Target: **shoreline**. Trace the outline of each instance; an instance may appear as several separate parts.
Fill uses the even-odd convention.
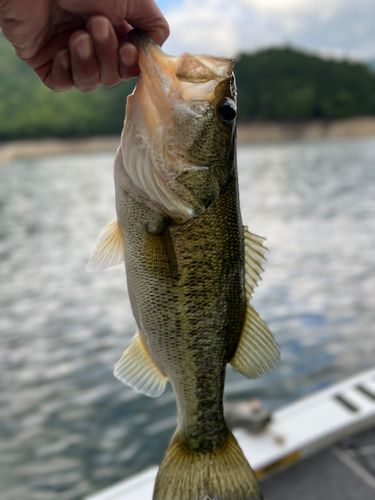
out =
[[[19,158],[46,156],[69,154],[96,153],[116,151],[120,141],[120,133],[119,136],[97,136],[85,138],[69,139],[52,138],[24,140],[17,140],[0,143],[0,163],[13,160]]]
[[[273,121],[267,122],[256,121],[246,124],[241,124],[237,129],[238,140],[239,144],[250,143],[262,143],[296,141],[310,141],[322,139],[349,138],[375,136],[375,116],[358,116],[340,120],[315,120],[297,121],[277,122]]]
[[[259,144],[276,143],[292,141],[310,141],[324,139],[362,137],[375,136],[375,116],[359,116],[341,120],[311,120],[303,122],[294,121],[284,122],[268,121],[255,121],[247,124],[243,123],[237,126],[238,144]],[[98,136],[86,138],[68,139],[59,139],[51,138],[47,139],[17,140],[0,143],[0,162],[10,161],[18,158],[72,154],[115,152],[120,142],[120,134],[116,136]]]

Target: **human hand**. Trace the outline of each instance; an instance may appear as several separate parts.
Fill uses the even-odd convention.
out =
[[[139,72],[136,47],[127,42],[127,35],[132,28],[139,28],[143,30],[161,46],[169,35],[168,24],[154,0],[32,0],[0,0],[0,26],[5,36],[14,46],[18,57],[31,66],[47,87],[58,92],[64,91],[74,86],[83,92],[94,91],[100,83],[109,87],[117,84],[120,80],[135,77]]]

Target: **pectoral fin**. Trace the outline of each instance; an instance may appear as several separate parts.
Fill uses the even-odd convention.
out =
[[[91,257],[86,266],[86,269],[90,272],[99,269],[111,267],[120,264],[124,259],[124,244],[122,232],[117,220],[116,220],[109,223],[101,232],[98,239],[97,245]]]
[[[133,339],[132,343],[125,351],[122,357],[115,366],[114,374],[116,378],[138,391],[152,397],[159,397],[164,391],[166,386],[167,378],[159,369],[156,365],[141,339],[138,332]]]
[[[158,272],[162,276],[167,275],[175,280],[179,280],[178,266],[175,252],[172,239],[167,226],[164,225],[159,227],[152,228],[149,224],[148,229],[148,235],[145,244],[145,249],[148,260],[154,271]]]
[[[164,248],[167,258],[170,271],[172,278],[178,280],[179,276],[178,272],[178,268],[176,256],[173,244],[168,228],[166,228],[162,235],[162,239]]]

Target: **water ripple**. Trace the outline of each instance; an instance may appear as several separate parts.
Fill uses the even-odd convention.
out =
[[[176,423],[174,399],[170,388],[158,399],[147,398],[124,386],[112,376],[113,367],[137,330],[130,310],[123,266],[89,275],[84,268],[101,228],[114,218],[113,155],[103,154],[87,156],[82,155],[13,161],[0,167],[0,358],[3,376],[0,380],[0,479],[3,500],[80,500],[87,494],[117,481],[161,460]],[[273,330],[282,352],[282,360],[275,372],[258,380],[247,380],[229,367],[225,397],[232,399],[259,396],[270,407],[277,406],[373,364],[375,345],[375,252],[375,139],[349,140],[243,147],[238,150],[243,219],[252,232],[267,237],[270,251],[263,279],[252,303]]]

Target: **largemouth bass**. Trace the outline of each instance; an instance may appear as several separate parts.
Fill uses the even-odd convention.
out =
[[[102,230],[95,252],[87,265],[89,270],[116,265],[124,259],[131,306],[139,331],[115,368],[115,376],[135,389],[150,396],[162,395],[168,378],[175,394],[178,412],[178,426],[158,472],[153,499],[158,500],[258,500],[263,498],[255,476],[223,417],[223,391],[227,363],[250,379],[270,373],[277,363],[280,353],[270,331],[249,303],[260,274],[265,252],[262,238],[252,234],[242,224],[239,204],[236,159],[236,88],[233,73],[234,60],[185,53],[178,57],[168,56],[146,35],[134,29],[130,39],[138,48],[141,73],[135,91],[128,99],[123,133],[115,161],[115,183],[117,219]]]

